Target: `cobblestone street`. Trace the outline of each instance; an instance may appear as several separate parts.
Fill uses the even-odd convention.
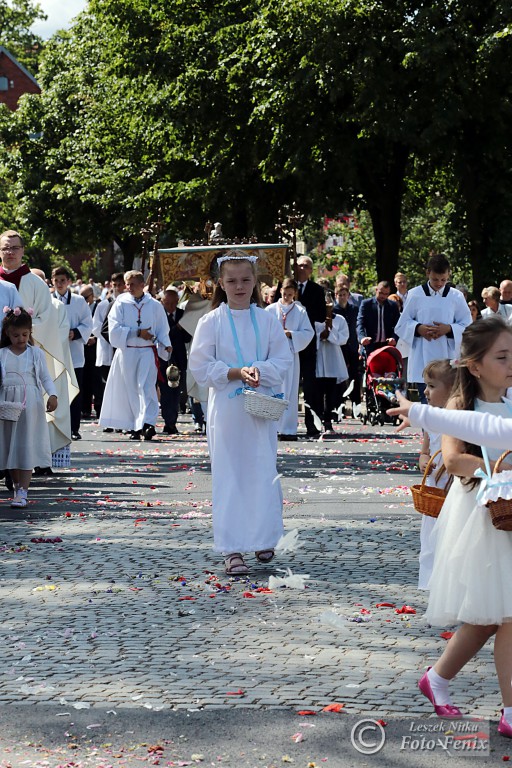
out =
[[[105,435],[91,422],[84,425],[82,442],[73,444],[73,467],[48,479],[35,479],[26,511],[10,510],[5,491],[1,508],[1,634],[3,654],[0,689],[3,719],[12,705],[37,705],[29,709],[79,717],[99,711],[115,713],[174,712],[234,711],[318,712],[332,703],[342,704],[343,714],[380,717],[431,716],[431,706],[417,691],[417,679],[443,648],[442,628],[429,628],[422,619],[427,594],[416,590],[420,516],[414,511],[408,486],[416,481],[417,434],[395,434],[391,427],[373,428],[349,420],[338,426],[335,439],[279,444],[279,467],[285,500],[285,529],[298,531],[299,548],[281,553],[268,567],[252,562],[249,578],[226,578],[220,558],[212,551],[209,463],[205,438],[191,433],[134,445],[121,435]],[[463,710],[496,719],[501,700],[492,662],[492,647],[489,643],[453,686],[454,699]],[[306,578],[306,590],[281,587],[268,591],[269,576],[285,576],[285,568]],[[159,765],[179,765],[162,759]]]

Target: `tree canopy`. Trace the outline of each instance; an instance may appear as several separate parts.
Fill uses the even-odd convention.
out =
[[[37,70],[38,57],[42,44],[42,39],[31,31],[31,27],[36,20],[43,20],[47,18],[38,3],[34,3],[33,0],[0,0],[0,44],[9,50],[18,60],[22,64],[35,74]]]
[[[199,236],[207,216],[221,220],[229,235],[271,237],[279,206],[294,200],[310,219],[353,206],[369,211],[374,233],[376,270],[380,279],[392,277],[402,256],[424,262],[428,243],[445,251],[480,284],[506,268],[512,272],[511,171],[512,6],[504,0],[475,0],[470,5],[456,0],[397,0],[393,4],[377,0],[113,0],[91,0],[70,31],[55,37],[44,50],[38,76],[43,88],[41,97],[26,97],[15,116],[0,115],[0,132],[4,148],[0,171],[11,175],[13,197],[7,211],[44,247],[95,247],[113,237],[131,260],[140,228],[161,207],[168,239]],[[440,216],[447,228],[433,226]]]

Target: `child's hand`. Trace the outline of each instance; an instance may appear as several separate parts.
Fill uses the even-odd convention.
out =
[[[258,368],[253,366],[246,366],[241,369],[241,377],[242,381],[246,386],[256,388],[260,385],[260,373]]]
[[[50,413],[56,410],[58,403],[57,396],[53,395],[48,398],[48,399],[46,407],[46,411]]]
[[[419,457],[419,469],[423,472],[424,472],[431,457],[425,453],[421,453]],[[430,474],[432,470],[432,468],[431,468],[428,474]]]
[[[395,393],[399,403],[399,407],[392,408],[387,410],[387,415],[393,416],[408,417],[410,408],[412,403],[398,391]]]
[[[398,433],[411,426],[411,424],[409,420],[406,416],[399,415],[401,422],[397,428],[396,428],[395,432]]]

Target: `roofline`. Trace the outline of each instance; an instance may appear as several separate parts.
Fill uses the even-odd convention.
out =
[[[41,89],[39,84],[31,73],[17,60],[15,56],[8,51],[3,45],[0,45],[0,52],[6,55],[23,73],[27,77],[40,89]]]

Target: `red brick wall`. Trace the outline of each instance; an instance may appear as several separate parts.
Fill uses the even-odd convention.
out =
[[[16,110],[20,96],[26,93],[40,93],[40,88],[18,68],[12,60],[2,52],[0,54],[0,77],[6,77],[9,84],[7,91],[0,91],[0,103],[4,103],[12,111]],[[11,88],[11,81],[13,85]]]

